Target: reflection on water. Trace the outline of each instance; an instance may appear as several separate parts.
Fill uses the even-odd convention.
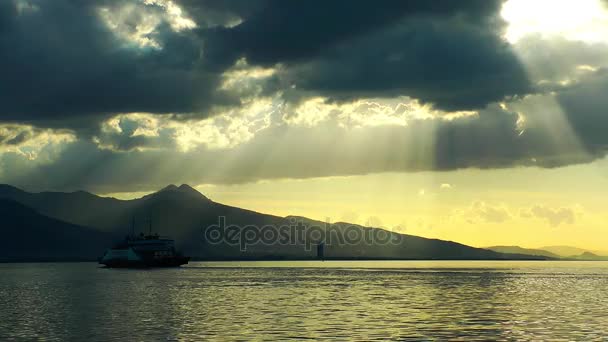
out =
[[[154,340],[249,339],[255,336],[270,340],[292,338],[376,340],[429,340],[434,339],[477,340],[600,340],[608,336],[608,262],[398,262],[392,261],[354,262],[293,262],[193,263],[181,269],[146,270],[120,270],[102,269],[91,263],[69,264],[0,264],[0,340],[38,339],[91,341],[112,339],[131,340]]]

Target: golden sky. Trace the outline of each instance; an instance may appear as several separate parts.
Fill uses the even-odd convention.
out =
[[[409,234],[451,240],[479,247],[497,245],[517,245],[530,248],[552,245],[569,245],[604,251],[608,245],[606,199],[608,191],[608,159],[592,163],[552,169],[527,167],[493,170],[470,169],[444,172],[390,173],[356,176],[316,178],[312,179],[264,181],[240,185],[200,185],[195,188],[214,201],[279,216],[297,215],[330,222],[342,221],[381,227]],[[136,198],[146,193],[118,193],[109,195],[121,198]]]

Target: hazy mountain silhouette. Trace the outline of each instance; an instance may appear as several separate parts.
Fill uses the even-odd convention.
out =
[[[585,252],[578,255],[570,255],[572,256],[565,257],[562,259],[571,260],[592,261],[608,261],[608,256],[602,256],[595,254],[591,252]]]
[[[244,252],[238,246],[226,243],[212,244],[204,239],[203,228],[218,224],[218,217],[226,217],[226,225],[233,225],[241,228],[250,225],[261,227],[268,225],[276,227],[293,225],[297,222],[302,222],[305,235],[313,226],[324,227],[325,223],[304,218],[292,217],[284,218],[220,204],[212,201],[188,185],[170,185],[159,191],[134,200],[120,200],[112,198],[104,198],[82,191],[69,193],[53,192],[29,193],[11,186],[3,185],[0,189],[0,198],[6,198],[21,204],[22,220],[30,216],[37,218],[37,229],[56,232],[67,229],[73,234],[69,241],[78,244],[79,239],[88,241],[92,238],[103,240],[109,248],[108,237],[123,236],[129,232],[134,217],[136,232],[151,230],[175,238],[177,246],[185,253],[199,259],[297,259],[316,258],[316,248],[307,248],[301,240],[291,244],[250,244]],[[546,257],[502,253],[468,246],[457,243],[402,234],[399,245],[386,245],[363,243],[325,245],[325,258],[408,259],[541,259]],[[336,231],[355,230],[362,234],[381,231],[394,237],[398,234],[383,230],[344,223],[336,223],[330,227]],[[15,206],[14,202],[2,201],[1,206]],[[97,246],[92,246],[85,252],[89,253]],[[33,230],[32,238],[39,239]],[[26,211],[23,205],[32,208]],[[80,228],[80,234],[73,233]]]
[[[593,253],[589,252],[585,252],[579,255],[573,255],[565,258],[568,259],[591,261],[608,260],[608,257],[599,256]]]
[[[26,261],[77,260],[95,260],[115,238],[110,234],[67,223],[41,215],[32,209],[14,201],[0,198],[0,215],[2,222],[0,232],[3,238],[3,245],[0,251],[0,261]]]
[[[401,238],[401,243],[396,245],[388,244],[379,244],[369,245],[363,241],[361,243],[353,245],[337,245],[326,247],[325,254],[331,256],[339,258],[345,258],[352,257],[364,259],[384,258],[389,259],[423,259],[427,260],[438,259],[492,259],[496,260],[505,259],[546,259],[541,256],[526,255],[508,252],[506,253],[501,253],[485,249],[472,247],[455,242],[436,239],[431,239],[405,234],[401,234],[384,230],[380,228],[366,227],[359,225],[343,222],[339,222],[331,225],[342,231],[349,229],[356,228],[373,236],[375,232],[382,230],[393,236],[399,235]],[[320,227],[325,223],[309,219],[302,217],[287,217],[302,221],[307,225]]]
[[[517,246],[493,246],[485,248],[487,249],[502,253],[513,253],[518,254],[535,255],[558,259],[560,258],[560,256],[546,250],[540,249],[536,249],[524,248]]]
[[[569,246],[546,246],[539,249],[545,250],[558,255],[562,257],[575,257],[583,255],[587,253],[598,256],[604,256],[608,255],[608,252],[604,251],[597,251],[575,247]]]
[[[11,199],[35,210],[40,214],[71,223],[79,225],[93,227],[99,230],[106,231],[114,231],[116,227],[123,225],[130,221],[123,221],[123,216],[128,215],[129,209],[134,203],[131,201],[122,201],[112,198],[106,198],[97,196],[88,192],[80,191],[68,193],[60,192],[51,192],[29,193],[9,185],[0,185],[0,198],[4,198]]]
[[[494,246],[485,248],[487,249],[502,253],[511,253],[543,256],[554,259],[573,260],[587,260],[591,261],[598,260],[608,260],[608,256],[602,256],[584,249],[568,246],[556,246],[544,247],[541,249],[534,249],[524,248],[517,246]]]

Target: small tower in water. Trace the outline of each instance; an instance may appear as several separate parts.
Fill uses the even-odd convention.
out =
[[[324,252],[325,244],[324,242],[320,242],[317,246],[317,259],[324,261]]]

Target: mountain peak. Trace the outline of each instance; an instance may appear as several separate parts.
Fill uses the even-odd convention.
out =
[[[209,199],[208,198],[198,191],[192,187],[187,184],[183,184],[179,186],[179,187],[173,184],[170,184],[159,191],[156,193],[171,192],[194,195],[200,198],[207,199]]]
[[[187,184],[181,184],[178,188],[179,190],[184,191],[194,191],[198,192],[197,190]]]
[[[171,191],[177,191],[178,189],[179,188],[175,185],[173,184],[170,184],[158,191],[158,192]]]

